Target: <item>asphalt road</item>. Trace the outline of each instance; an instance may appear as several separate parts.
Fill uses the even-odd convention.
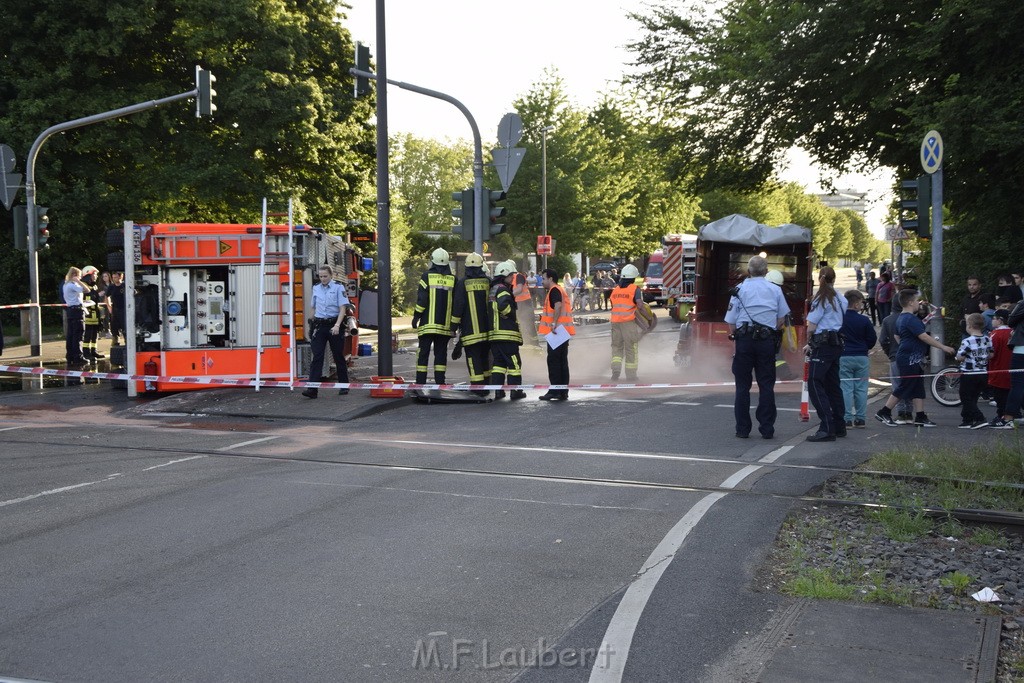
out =
[[[782,391],[776,441],[733,437],[730,389],[678,389],[644,392],[575,392],[570,403],[524,402],[475,405],[410,405],[348,422],[137,415],[101,399],[109,391],[97,388],[95,403],[0,409],[0,676],[53,681],[212,680],[394,681],[447,680],[674,681],[728,679],[730,658],[782,607],[783,597],[752,592],[751,580],[794,500],[831,474],[825,467],[848,467],[893,442],[933,445],[954,439],[1010,437],[951,429],[958,416],[952,408],[936,418],[948,428],[918,431],[870,426],[835,444],[806,444],[810,426],[797,420],[798,392]],[[606,340],[579,341],[596,357]],[[307,403],[310,413],[332,409],[323,399]]]

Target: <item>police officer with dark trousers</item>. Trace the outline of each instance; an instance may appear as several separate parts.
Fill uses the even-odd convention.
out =
[[[834,288],[835,272],[833,268],[825,266],[819,270],[818,290],[812,299],[807,319],[808,342],[805,350],[809,355],[808,386],[809,400],[815,408],[820,421],[818,431],[806,439],[811,442],[835,441],[837,437],[845,437],[847,433],[844,415],[845,410],[840,378],[840,359],[843,348],[843,339],[840,333],[847,308],[846,298],[837,294]]]
[[[489,339],[493,361],[490,381],[495,384],[521,385],[522,381],[522,367],[519,349],[523,342],[518,322],[516,301],[512,292],[513,278],[516,272],[516,266],[511,260],[497,264],[488,297],[491,311],[491,320]],[[510,392],[510,400],[518,400],[526,397],[525,390],[515,389]],[[496,390],[494,400],[503,399],[506,395],[504,390]]]
[[[488,342],[488,333],[490,329],[490,307],[488,299],[491,282],[484,269],[484,261],[480,254],[472,253],[465,258],[465,276],[457,281],[454,292],[452,321],[459,329],[459,340],[456,350],[460,347],[465,354],[470,384],[487,384],[490,376],[490,354]],[[474,393],[480,396],[487,396],[490,392],[480,389],[473,389]],[[453,350],[453,359],[458,357]]]
[[[417,330],[419,345],[416,370],[416,384],[426,384],[429,358],[432,347],[434,352],[434,380],[437,385],[446,384],[447,354],[448,342],[454,334],[452,320],[453,296],[456,279],[451,270],[449,252],[439,247],[431,253],[431,267],[421,276],[417,294],[417,301],[412,321],[413,328]]]
[[[337,380],[342,383],[348,383],[347,366],[344,350],[344,342],[347,329],[344,318],[352,313],[351,305],[341,284],[333,280],[333,269],[325,264],[318,271],[320,283],[313,287],[311,308],[312,316],[309,320],[310,342],[313,353],[309,376],[309,382],[319,382],[323,375],[326,348],[329,344],[337,369]],[[304,397],[316,399],[319,391],[315,388],[307,388],[301,393]],[[348,388],[341,388],[338,395],[345,395],[349,393]]]
[[[748,278],[735,288],[725,318],[735,343],[735,350],[732,366],[736,387],[734,410],[737,438],[748,438],[752,427],[750,412],[750,391],[753,379],[757,381],[759,396],[756,416],[761,436],[766,439],[773,438],[777,411],[774,396],[776,342],[778,331],[790,311],[781,288],[764,279],[768,270],[766,260],[760,256],[752,256],[748,262]]]

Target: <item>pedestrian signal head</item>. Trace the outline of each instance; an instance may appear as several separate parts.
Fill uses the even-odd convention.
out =
[[[448,266],[450,261],[449,253],[441,247],[432,252],[431,259],[432,263],[439,266]]]
[[[465,267],[482,267],[484,262],[482,256],[476,253],[470,253],[465,260]]]
[[[767,280],[781,287],[784,282],[784,278],[783,274],[779,271],[773,269],[768,272],[766,276]]]
[[[639,272],[636,266],[630,264],[626,264],[621,271],[620,275],[620,279],[630,280],[634,280],[639,277]]]
[[[495,276],[500,277],[506,277],[516,272],[515,265],[508,260],[497,265],[495,269]]]

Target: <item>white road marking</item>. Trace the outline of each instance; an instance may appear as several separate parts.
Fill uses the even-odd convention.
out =
[[[0,432],[14,430],[24,428],[24,426],[15,426],[13,427],[8,427],[0,428]]]
[[[589,679],[590,683],[621,682],[636,626],[649,598],[665,570],[688,535],[715,502],[724,497],[726,493],[714,493],[706,496],[690,509],[661,541],[638,572],[635,580],[627,590],[609,624]]]
[[[31,500],[45,496],[52,495],[110,481],[115,478],[122,475],[119,473],[115,473],[102,480],[81,483],[57,488],[44,491],[19,498],[5,501],[0,501],[0,507],[11,505]]]
[[[590,683],[621,683],[632,642],[639,620],[660,578],[688,535],[713,505],[728,494],[714,493],[706,496],[690,509],[662,540],[641,568],[620,602],[610,622],[598,651],[599,655],[589,678]],[[734,488],[744,479],[762,469],[762,465],[748,465],[732,475],[721,484],[721,488]],[[782,446],[763,457],[759,462],[769,464],[791,450],[792,446]]]
[[[242,447],[280,438],[280,435],[274,435],[238,443],[227,446],[217,449],[219,451],[227,451]]]
[[[629,399],[617,398],[608,399],[608,402],[633,403],[647,403],[652,401],[645,399]]]
[[[686,402],[666,401],[665,404],[668,405],[692,406],[699,406],[703,404],[697,402]]]
[[[40,492],[19,498],[5,501],[0,501],[0,507],[6,506],[29,501],[42,497],[66,492],[80,489],[97,484],[106,483],[118,477],[124,476],[126,473],[114,473],[107,476],[105,479],[80,483],[48,490]],[[145,468],[139,471],[139,473],[149,471],[185,461],[208,457],[204,455],[198,455],[174,460],[158,465]]]
[[[204,455],[198,455],[172,460],[165,463],[145,468],[140,471],[144,472],[164,467],[178,463],[208,457]]]

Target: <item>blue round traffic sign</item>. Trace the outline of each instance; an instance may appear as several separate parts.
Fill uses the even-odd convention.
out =
[[[939,170],[942,164],[943,154],[944,149],[941,135],[935,130],[931,130],[925,136],[922,142],[920,153],[920,158],[922,167],[925,172],[931,174]]]

